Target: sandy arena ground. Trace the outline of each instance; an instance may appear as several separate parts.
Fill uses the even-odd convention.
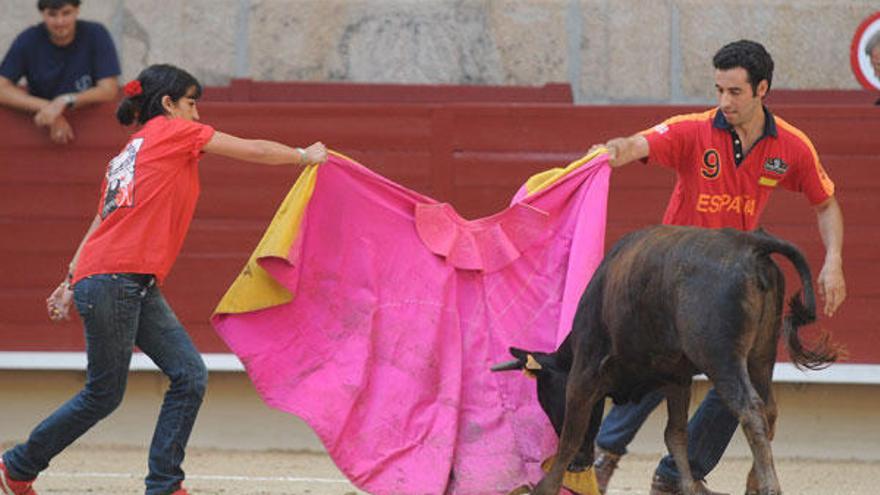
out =
[[[305,423],[292,416],[266,407],[258,398],[245,374],[214,372],[206,399],[193,434],[184,467],[188,476],[186,485],[194,495],[275,495],[358,495],[362,493],[349,483],[324,453],[321,443]],[[880,397],[876,386],[800,384],[778,384],[781,418],[774,445],[777,469],[786,495],[880,495],[880,428],[876,428]],[[35,484],[40,495],[142,495],[148,445],[167,381],[153,372],[131,373],[126,397],[119,409],[58,456]],[[84,380],[81,372],[0,371],[0,396],[3,407],[0,419],[0,452],[22,440],[36,423],[54,410],[62,400],[79,390]],[[666,412],[658,410],[651,416],[630,446],[635,453],[625,457],[610,487],[609,495],[646,495],[661,445]],[[737,432],[725,458],[709,479],[711,488],[736,495],[742,495],[750,462],[744,436]],[[697,384],[692,404],[695,408],[708,386]]]
[[[188,474],[187,488],[195,495],[224,494],[249,495],[287,494],[294,495],[353,495],[363,493],[346,481],[326,455],[288,451],[252,452],[192,448],[189,452],[184,466]],[[100,494],[143,494],[141,479],[145,470],[146,450],[130,447],[74,447],[59,456],[35,485],[40,494],[61,495]],[[880,462],[828,462],[780,457],[777,461],[777,469],[786,495],[873,495],[880,492],[877,483],[880,478]],[[624,459],[610,487],[609,495],[645,495],[657,457],[632,454]],[[712,488],[737,495],[742,493],[750,461],[743,458],[726,458],[709,480]]]

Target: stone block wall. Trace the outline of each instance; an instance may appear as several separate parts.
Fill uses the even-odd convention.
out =
[[[578,103],[697,103],[713,100],[711,55],[726,42],[747,37],[764,43],[776,61],[774,87],[792,89],[859,89],[849,63],[849,44],[859,23],[880,7],[875,0],[185,0],[83,0],[81,18],[103,21],[113,35],[122,58],[125,80],[134,77],[147,63],[168,62],[184,66],[208,85],[225,84],[233,76],[262,80],[286,80],[461,84],[539,85],[549,82],[570,82]],[[35,0],[0,0],[0,50],[5,50],[21,29],[40,20]]]

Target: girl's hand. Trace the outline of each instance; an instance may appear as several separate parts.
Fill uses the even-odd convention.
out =
[[[48,316],[52,321],[69,320],[70,316],[69,312],[73,299],[73,290],[66,281],[60,284],[46,300]]]
[[[327,150],[325,145],[319,141],[305,148],[305,153],[303,156],[303,166],[307,165],[323,163],[327,158]]]

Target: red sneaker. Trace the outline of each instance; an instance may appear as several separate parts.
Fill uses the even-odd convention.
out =
[[[24,481],[12,479],[9,475],[8,471],[1,457],[0,460],[0,493],[7,495],[37,495],[32,486],[34,480]]]

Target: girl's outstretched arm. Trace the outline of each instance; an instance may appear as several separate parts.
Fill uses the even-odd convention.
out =
[[[208,153],[217,154],[245,161],[270,165],[293,164],[302,166],[324,162],[327,157],[327,150],[323,143],[317,142],[304,149],[291,147],[277,142],[257,139],[245,139],[217,131],[202,150]]]

